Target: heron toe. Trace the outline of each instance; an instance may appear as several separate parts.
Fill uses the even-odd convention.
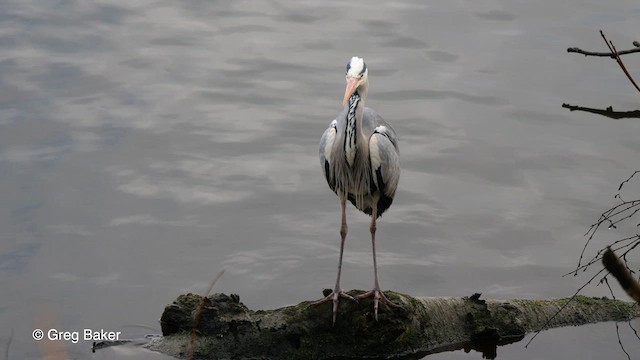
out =
[[[374,297],[374,315],[376,322],[378,319],[378,314],[379,302],[382,302],[390,307],[397,308],[402,308],[402,306],[393,302],[387,298],[381,290],[377,289],[374,289],[358,296],[357,295],[357,299],[362,299],[370,297]]]
[[[357,303],[358,301],[357,299],[349,295],[343,290],[337,290],[339,291],[334,290],[328,295],[324,298],[314,302],[309,305],[312,306],[316,306],[322,304],[326,302],[332,301],[333,305],[333,309],[332,326],[336,324],[335,323],[337,318],[337,313],[339,301],[340,297],[346,298],[352,301]]]

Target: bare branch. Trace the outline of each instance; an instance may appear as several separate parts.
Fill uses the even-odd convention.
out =
[[[630,354],[627,352],[623,345],[620,335],[619,329],[618,322],[615,322],[616,332],[619,345],[622,350],[626,355],[629,360],[631,360]]]
[[[633,326],[631,322],[631,320],[627,322],[629,326],[632,330],[638,340],[640,340],[640,336],[637,331]]]
[[[636,174],[640,173],[640,171],[635,171],[630,177],[623,181],[621,183],[619,186],[618,191],[621,191],[624,185],[630,181]]]
[[[572,47],[567,49],[567,52],[572,53],[576,53],[581,54],[586,56],[607,57],[614,59],[616,59],[616,52],[612,51],[608,52],[598,52],[583,50],[577,47]],[[640,42],[636,41],[632,41],[635,48],[632,48],[627,50],[617,51],[617,55],[623,55],[640,52]],[[600,31],[602,35],[602,30],[600,30]]]
[[[586,56],[609,57],[615,59],[615,55],[610,52],[595,52],[583,50],[579,48],[575,47],[567,48],[567,52],[571,53],[575,53],[582,54]],[[636,53],[640,52],[640,48],[634,48],[636,49],[631,49],[619,51],[617,55],[623,55],[632,53]]]
[[[608,40],[607,39],[604,34],[602,30],[600,30],[600,33],[603,39],[609,48],[612,54],[614,55],[617,62],[625,74],[637,90],[640,92],[640,88],[636,83],[629,73],[621,59],[612,41]]]
[[[621,202],[603,212],[595,223],[591,225],[585,235],[587,239],[580,255],[577,268],[564,276],[571,274],[577,275],[578,271],[584,272],[602,260],[603,267],[582,286],[577,291],[575,296],[598,277],[605,273],[599,280],[599,285],[604,283],[615,300],[615,296],[609,282],[609,275],[612,275],[631,298],[640,304],[640,282],[633,276],[635,272],[629,267],[627,255],[640,246],[640,234],[632,235],[612,242],[606,247],[599,250],[590,260],[583,263],[583,257],[588,246],[602,225],[607,225],[608,228],[616,228],[616,225],[634,217],[640,212],[640,199],[627,201],[622,198],[621,192],[623,187],[630,182],[640,171],[639,169],[619,184],[618,193],[613,197]],[[627,357],[631,359],[622,342],[618,322],[615,323],[618,344]],[[629,322],[629,326],[637,338],[640,339],[637,331]],[[614,53],[615,49],[612,43],[607,42]]]
[[[611,106],[605,109],[601,109],[586,107],[570,105],[563,102],[562,107],[570,110],[571,111],[582,111],[596,114],[604,116],[616,120],[630,118],[640,118],[640,110],[628,111],[614,111]]]

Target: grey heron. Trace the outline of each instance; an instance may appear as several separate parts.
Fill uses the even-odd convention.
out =
[[[374,297],[374,317],[378,320],[378,305],[380,301],[392,307],[400,307],[388,299],[380,289],[378,278],[375,244],[376,220],[391,206],[397,187],[400,173],[398,141],[394,130],[372,109],[364,107],[368,92],[368,69],[363,59],[358,57],[353,57],[346,66],[346,87],[343,103],[344,109],[325,131],[321,138],[319,153],[321,166],[329,186],[336,194],[341,205],[340,254],[336,284],[333,291],[326,297],[315,302],[316,305],[331,301],[333,305],[333,324],[335,324],[340,297],[356,301],[353,297],[345,293],[340,284],[344,246],[347,234],[346,209],[347,199],[359,210],[371,216],[370,229],[373,256],[374,278],[374,285],[372,290],[357,297],[361,298]]]

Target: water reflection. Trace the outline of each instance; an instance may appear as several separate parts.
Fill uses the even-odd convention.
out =
[[[228,270],[217,291],[240,293],[251,308],[272,308],[318,297],[336,273],[339,213],[317,163],[317,144],[322,131],[339,111],[345,63],[352,55],[366,56],[371,73],[370,105],[391,122],[401,138],[402,176],[393,208],[381,219],[379,252],[382,282],[392,289],[416,295],[461,295],[481,291],[488,297],[563,297],[582,280],[559,277],[573,266],[583,232],[608,201],[617,183],[636,168],[638,122],[605,123],[587,113],[565,112],[556,105],[558,97],[577,104],[596,104],[605,90],[615,100],[614,109],[638,102],[615,68],[567,59],[563,48],[574,43],[601,45],[586,28],[614,27],[623,35],[636,32],[638,3],[622,1],[602,6],[573,1],[534,4],[503,1],[455,3],[447,1],[276,1],[234,2],[144,0],[139,2],[108,0],[98,2],[5,0],[0,7],[0,238],[0,321],[14,326],[11,357],[40,358],[32,338],[34,310],[45,303],[68,331],[85,327],[114,329],[133,322],[154,325],[163,307],[180,292],[204,290],[211,274],[223,266]],[[366,217],[349,209],[351,235],[346,245],[343,286],[350,289],[370,287],[371,256]],[[557,339],[572,338],[571,357],[617,354],[616,342],[579,341],[563,331]],[[89,346],[68,345],[75,358],[89,358]],[[593,326],[583,337],[610,331]],[[511,358],[522,357],[522,348],[513,348]],[[0,339],[8,339],[10,329],[0,329]],[[536,354],[554,356],[537,347]]]
[[[524,335],[507,339],[493,340],[479,340],[471,342],[449,346],[439,349],[428,354],[422,354],[418,356],[413,359],[424,359],[428,355],[429,355],[451,351],[463,351],[467,354],[474,352],[480,353],[482,359],[494,359],[498,358],[498,347],[516,343],[524,339]]]

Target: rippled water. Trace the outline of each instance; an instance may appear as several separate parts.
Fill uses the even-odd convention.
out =
[[[318,167],[317,146],[322,131],[340,110],[346,61],[353,55],[365,56],[371,73],[368,105],[384,116],[400,135],[402,175],[394,205],[379,222],[379,264],[382,287],[412,294],[461,296],[479,292],[490,298],[570,296],[587,278],[560,277],[575,266],[586,229],[612,201],[619,182],[638,168],[640,121],[617,121],[561,108],[562,103],[627,111],[638,109],[638,95],[613,61],[565,53],[570,46],[603,51],[605,47],[597,31],[602,28],[620,49],[632,47],[640,11],[637,1],[510,2],[438,1],[243,1],[47,1],[5,0],[0,6],[0,288],[0,339],[9,344],[10,358],[39,358],[41,351],[30,337],[35,326],[54,326],[64,330],[98,329],[123,330],[128,337],[155,331],[129,325],[155,326],[164,306],[182,292],[202,292],[221,267],[227,270],[215,291],[238,293],[251,308],[272,308],[321,297],[320,289],[333,286],[337,262],[339,208]],[[507,358],[622,357],[613,323],[542,333],[527,350],[521,342],[497,350]],[[371,254],[366,217],[351,208],[342,286],[367,290],[372,284]],[[57,343],[74,358],[150,356],[126,349],[91,355],[88,342]],[[638,342],[627,326],[620,329],[627,348],[638,350]],[[482,358],[479,353],[442,353],[432,358]],[[640,55],[623,58],[630,69],[640,69]],[[608,290],[589,286],[585,293],[604,296]],[[596,247],[610,239],[598,237]]]

